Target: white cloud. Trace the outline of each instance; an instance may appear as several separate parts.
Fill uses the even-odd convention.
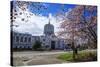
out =
[[[27,8],[26,11],[22,11],[21,9],[18,9],[18,13],[17,11],[18,15],[17,14],[16,19],[14,23],[15,24],[20,25],[17,27],[13,27],[15,31],[21,32],[22,33],[26,33],[27,32],[33,35],[42,35],[43,34],[44,26],[44,25],[48,23],[48,22],[50,18],[50,23],[54,25],[55,31],[55,33],[59,31],[59,27],[58,29],[60,22],[62,22],[62,20],[57,20],[57,18],[52,15],[50,12],[49,17],[49,18],[45,16],[40,15],[36,15],[28,10]],[[58,19],[62,18],[59,16],[58,16]],[[24,21],[21,20],[24,18]],[[20,15],[21,12],[23,14]],[[66,13],[67,15],[67,12]]]
[[[14,23],[15,24],[20,25],[17,27],[13,27],[14,29],[15,30],[22,33],[26,33],[27,32],[34,35],[42,35],[43,34],[44,26],[44,25],[48,23],[49,19],[48,17],[40,15],[36,15],[27,10],[25,11],[21,11],[20,8],[18,12],[17,11],[18,15],[16,17],[16,19]],[[54,16],[53,17],[51,13],[50,16],[50,23],[54,25],[55,29],[55,32],[59,30],[57,29],[59,24],[59,23],[56,22],[56,18]],[[24,19],[25,21],[20,20],[23,18],[26,18]],[[22,12],[22,15],[19,15],[21,12]],[[29,15],[32,14],[31,16]],[[30,17],[27,17],[28,16]]]

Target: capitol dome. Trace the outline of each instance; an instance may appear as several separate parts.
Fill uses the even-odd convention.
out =
[[[45,35],[49,35],[54,34],[54,27],[51,23],[50,25],[50,20],[49,23],[44,26],[44,33]]]

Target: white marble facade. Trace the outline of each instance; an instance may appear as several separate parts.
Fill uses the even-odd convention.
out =
[[[32,36],[31,34],[23,33],[13,32],[13,39],[12,40],[13,44],[13,48],[30,48],[30,50],[37,39],[39,41],[43,43],[41,44],[42,46],[42,47],[50,49],[64,49],[65,45],[66,45],[64,41],[64,39],[58,38],[54,33],[54,27],[51,23],[50,25],[50,22],[44,26],[44,34],[41,36]]]
[[[13,48],[32,48],[32,36],[29,34],[20,33],[16,32],[13,32],[13,37],[12,42],[13,40],[12,44],[13,42]]]

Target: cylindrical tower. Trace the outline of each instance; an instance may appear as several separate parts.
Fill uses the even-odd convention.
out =
[[[44,33],[45,35],[49,35],[54,34],[54,27],[51,23],[50,25],[50,21],[49,19],[49,23],[44,26]]]

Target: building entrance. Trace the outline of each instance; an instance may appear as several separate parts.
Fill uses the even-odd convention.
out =
[[[55,41],[51,41],[51,49],[55,49]]]

